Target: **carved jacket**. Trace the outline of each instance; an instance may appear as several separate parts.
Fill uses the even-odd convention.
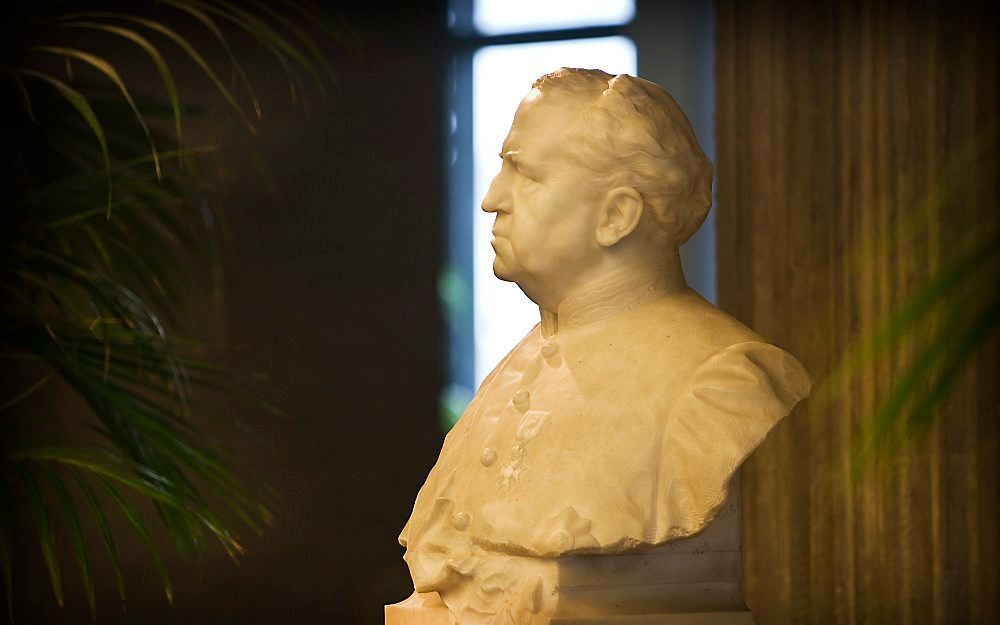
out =
[[[556,315],[548,312],[483,382],[471,404],[445,440],[441,453],[416,499],[412,515],[399,537],[417,592],[444,590],[454,576],[469,575],[483,554],[553,557],[568,554],[616,552],[688,536],[700,532],[722,507],[731,475],[769,432],[809,391],[811,382],[801,363],[686,288],[668,293],[657,280],[615,278],[583,296],[562,303]]]

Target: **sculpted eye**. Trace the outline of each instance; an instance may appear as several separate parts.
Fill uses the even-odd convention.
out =
[[[515,166],[520,178],[526,181],[529,181],[536,184],[540,183],[540,178],[534,174],[538,173],[527,169],[523,164],[519,163],[515,163]]]
[[[536,180],[527,175],[522,172],[519,178],[522,189],[530,191],[537,187],[540,183]]]

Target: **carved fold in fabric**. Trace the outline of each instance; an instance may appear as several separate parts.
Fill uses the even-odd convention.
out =
[[[730,478],[744,460],[763,440],[767,434],[798,402],[809,394],[811,381],[801,364],[788,353],[772,345],[758,342],[745,342],[729,346],[712,356],[694,372],[675,401],[664,429],[662,458],[670,460],[662,464],[660,498],[657,507],[658,517],[654,543],[697,533],[711,521],[724,503]]]
[[[583,324],[559,324],[558,332],[546,338],[537,325],[488,377],[455,428],[447,436],[439,458],[417,498],[411,518],[400,536],[417,590],[441,590],[464,579],[473,584],[482,558],[499,555],[552,557],[578,553],[608,553],[696,534],[712,519],[725,499],[728,481],[741,462],[810,389],[809,377],[795,358],[773,346],[687,289],[678,293],[649,291],[649,282],[637,281],[630,288],[613,290],[616,302],[640,302],[631,306],[588,306],[588,310],[615,310]]]

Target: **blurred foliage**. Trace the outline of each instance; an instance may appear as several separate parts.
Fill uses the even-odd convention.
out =
[[[994,345],[1000,331],[1000,221],[990,189],[995,173],[981,173],[982,164],[990,162],[998,137],[996,128],[988,128],[951,152],[943,167],[939,183],[930,183],[924,202],[907,211],[908,219],[894,231],[880,233],[853,257],[852,270],[875,266],[886,259],[902,259],[926,278],[886,315],[876,329],[842,357],[817,394],[822,401],[833,402],[839,390],[858,383],[861,377],[890,369],[896,373],[879,397],[873,413],[866,416],[852,446],[852,472],[857,479],[881,460],[889,463],[912,441],[917,440],[936,422],[958,386],[984,349]],[[935,250],[927,237],[933,231],[941,248]]]
[[[299,1],[137,0],[130,2],[22,2],[4,8],[2,76],[4,134],[0,146],[5,180],[0,221],[0,356],[8,383],[30,373],[33,377],[1,399],[0,566],[11,616],[16,581],[12,553],[16,536],[36,534],[57,603],[63,604],[63,576],[56,534],[67,532],[92,618],[96,615],[92,551],[105,550],[113,568],[123,608],[127,596],[118,543],[109,515],[120,514],[148,548],[169,601],[173,584],[138,501],[148,500],[181,553],[197,557],[212,540],[234,559],[243,552],[237,525],[261,532],[271,522],[268,491],[238,468],[199,422],[252,409],[278,410],[255,397],[258,379],[214,364],[205,345],[191,338],[193,282],[219,274],[224,237],[216,204],[220,182],[210,163],[215,147],[187,145],[184,134],[185,120],[206,111],[182,103],[181,84],[197,73],[211,84],[216,97],[251,135],[263,114],[248,71],[235,54],[235,37],[271,54],[285,75],[293,103],[306,108],[310,92],[325,96],[336,80],[316,37],[331,37],[342,45],[354,45],[349,30]],[[40,413],[37,400],[60,381],[86,403],[90,415]],[[88,435],[71,435],[62,424],[79,416]],[[135,65],[141,59],[144,89],[135,89]],[[99,535],[103,544],[89,545],[87,536]],[[219,119],[204,116],[202,123],[219,126]]]

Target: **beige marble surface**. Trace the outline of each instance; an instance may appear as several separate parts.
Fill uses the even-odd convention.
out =
[[[712,170],[679,106],[659,87],[641,79],[588,70],[564,70],[540,79],[521,103],[499,155],[503,163],[482,205],[496,216],[493,241],[496,277],[514,282],[540,307],[540,322],[491,372],[446,440],[400,536],[416,595],[386,611],[390,622],[453,615],[461,625],[520,625],[548,623],[633,621],[643,615],[724,612],[746,619],[739,588],[739,513],[729,482],[744,459],[810,390],[810,378],[796,359],[701,298],[685,285],[677,249],[698,227],[710,207]]]

